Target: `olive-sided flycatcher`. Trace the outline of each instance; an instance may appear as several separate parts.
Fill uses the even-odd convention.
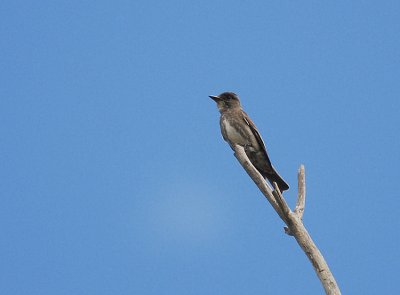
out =
[[[217,96],[208,96],[216,102],[221,115],[220,118],[220,122],[221,132],[224,140],[228,142],[232,149],[237,145],[243,146],[249,159],[262,176],[270,182],[276,182],[281,191],[287,190],[289,187],[288,185],[275,170],[271,163],[264,143],[255,125],[246,113],[242,110],[239,98],[235,93],[229,92],[225,92]]]

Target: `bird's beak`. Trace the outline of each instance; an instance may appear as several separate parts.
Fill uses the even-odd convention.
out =
[[[209,97],[215,101],[217,102],[221,99],[219,98],[221,97],[215,96],[210,95]]]

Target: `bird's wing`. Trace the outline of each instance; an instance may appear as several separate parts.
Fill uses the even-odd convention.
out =
[[[247,125],[248,125],[255,136],[258,143],[264,152],[266,157],[267,163],[272,167],[266,148],[265,144],[254,123],[247,114],[246,112],[242,111],[244,121],[245,121]]]

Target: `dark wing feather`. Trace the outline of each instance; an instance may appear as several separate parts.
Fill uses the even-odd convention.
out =
[[[255,136],[258,143],[262,149],[264,151],[267,162],[271,168],[272,166],[266,148],[265,144],[254,123],[247,114],[246,112],[242,111],[243,115],[243,118],[246,123],[250,128]]]

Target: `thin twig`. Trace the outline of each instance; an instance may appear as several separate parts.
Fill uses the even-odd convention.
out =
[[[276,182],[273,182],[274,189],[274,193],[273,191],[276,200],[280,208],[286,217],[287,216],[291,213],[291,210],[282,195]]]
[[[290,219],[287,217],[292,213],[290,208],[286,202],[286,201],[282,195],[278,186],[276,182],[273,182],[274,189],[273,193],[279,206],[283,213],[284,217],[284,219],[282,219],[286,224],[287,226],[284,227],[284,230],[287,235],[293,236],[293,234],[290,229],[289,225],[290,223]]]

